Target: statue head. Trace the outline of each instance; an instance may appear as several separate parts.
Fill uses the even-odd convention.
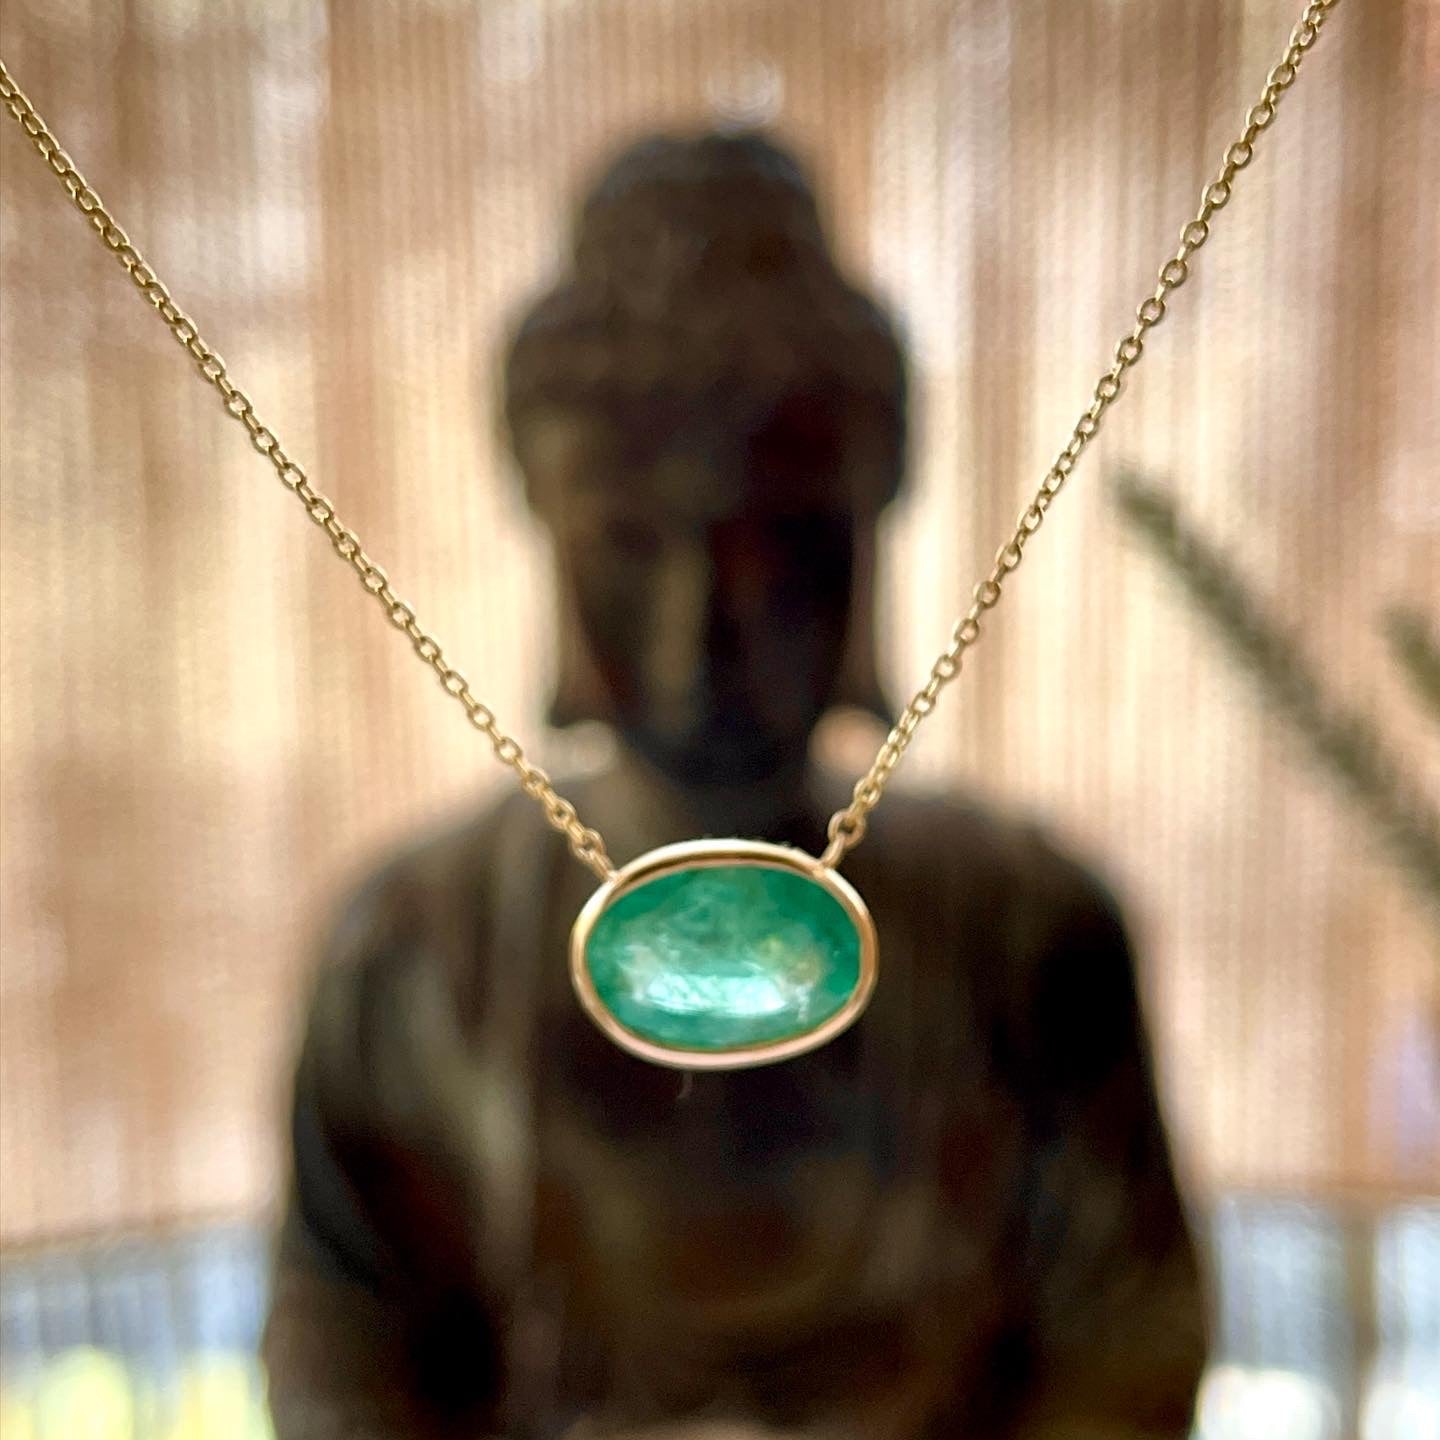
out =
[[[878,306],[844,279],[831,255],[811,188],[793,158],[754,133],[646,139],[621,154],[580,205],[570,271],[520,321],[505,367],[505,413],[528,498],[553,537],[561,592],[561,660],[552,721],[605,720],[641,755],[681,782],[762,779],[803,758],[810,733],[828,707],[845,703],[884,713],[873,658],[871,580],[877,519],[902,482],[906,439],[904,359],[891,324]]]

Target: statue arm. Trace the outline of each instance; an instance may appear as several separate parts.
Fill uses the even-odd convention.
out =
[[[299,1245],[283,1242],[277,1260],[271,1306],[261,1351],[267,1371],[272,1423],[277,1440],[407,1440],[430,1439],[406,1406],[407,1366],[397,1347],[394,1318],[372,1290],[331,1274]],[[296,1223],[292,1209],[286,1228]]]
[[[393,894],[381,887],[351,908],[331,945],[310,1011],[294,1084],[291,1190],[276,1259],[271,1306],[262,1346],[276,1440],[472,1440],[491,1433],[498,1346],[469,1248],[473,1217],[462,1180],[443,1143],[443,1116],[436,1114],[426,1073],[439,1037],[419,1033],[410,987],[424,979],[420,946]]]
[[[1020,999],[1017,1085],[1026,1096],[1031,1154],[1019,1222],[1026,1300],[1018,1352],[1026,1377],[1015,1440],[1179,1440],[1190,1434],[1196,1393],[1205,1362],[1207,1309],[1200,1273],[1165,1135],[1126,934],[1113,901],[1085,878],[1059,910]]]

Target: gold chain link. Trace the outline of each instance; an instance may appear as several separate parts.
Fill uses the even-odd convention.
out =
[[[601,835],[581,822],[573,805],[557,792],[545,772],[530,762],[518,742],[501,729],[493,712],[473,693],[464,675],[449,663],[439,642],[421,626],[413,608],[395,593],[384,570],[367,556],[356,533],[342,522],[332,501],[312,486],[303,467],[285,452],[273,431],[260,420],[248,395],[233,383],[223,360],[202,338],[194,321],[184,312],[78,170],[0,61],[0,99],[146,300],[157,310],[173,336],[191,356],[201,376],[218,392],[228,414],[245,426],[254,447],[269,460],[282,484],[296,496],[312,520],[323,529],[337,555],[349,565],[395,627],[406,635],[419,659],[431,669],[446,692],[462,706],[471,725],[489,740],[496,757],[518,775],[522,789],[542,805],[550,824],[565,835],[573,854],[604,880],[615,874]]]
[[[1160,267],[1156,289],[1138,306],[1134,327],[1117,343],[1113,364],[1097,382],[1091,401],[1018,520],[1013,534],[998,550],[989,574],[975,586],[970,607],[953,626],[950,643],[935,661],[925,684],[914,694],[881,747],[869,771],[855,784],[850,804],[831,816],[822,864],[833,867],[864,837],[868,817],[922,721],[932,712],[942,691],[960,674],[964,653],[979,639],[983,615],[998,603],[1006,577],[1020,565],[1028,541],[1039,530],[1049,509],[1122,388],[1123,376],[1143,355],[1145,334],[1165,317],[1168,296],[1188,278],[1190,260],[1210,236],[1210,218],[1228,202],[1236,174],[1250,163],[1258,136],[1273,122],[1280,97],[1295,81],[1303,56],[1313,45],[1328,14],[1340,0],[1311,0],[1291,34],[1284,58],[1269,73],[1260,100],[1249,110],[1242,135],[1227,148],[1219,174],[1203,190],[1199,210],[1182,230],[1180,248]]]
[[[0,99],[101,239],[194,362],[201,377],[217,391],[228,414],[245,426],[253,447],[268,459],[281,483],[292,492],[397,629],[409,639],[417,657],[432,670],[445,692],[461,704],[470,724],[490,741],[495,757],[517,774],[522,790],[541,804],[551,825],[566,836],[571,852],[603,880],[616,873],[599,833],[581,822],[573,804],[559,794],[544,771],[530,762],[518,742],[501,729],[493,712],[473,694],[464,675],[449,663],[438,641],[421,626],[413,609],[395,593],[384,570],[367,556],[356,533],[343,524],[332,502],[312,486],[302,466],[288,456],[273,431],[260,420],[249,397],[234,384],[222,359],[208,344],[78,170],[0,61]],[[1118,344],[1113,365],[1098,381],[1092,399],[985,578],[975,588],[971,607],[954,625],[950,644],[935,661],[926,684],[912,697],[866,775],[855,785],[851,803],[830,818],[822,864],[833,867],[863,838],[868,817],[921,722],[934,709],[940,693],[960,673],[964,652],[980,637],[982,616],[998,602],[1005,578],[1020,565],[1023,552],[1122,387],[1122,377],[1142,356],[1145,334],[1165,316],[1167,296],[1188,277],[1190,260],[1210,236],[1210,218],[1229,201],[1234,176],[1250,162],[1257,136],[1272,123],[1280,97],[1294,82],[1303,56],[1315,42],[1325,18],[1340,0],[1309,0],[1282,61],[1270,71],[1261,99],[1248,112],[1245,131],[1227,150],[1221,171],[1202,193],[1200,209],[1183,230],[1179,249],[1161,268],[1155,291],[1139,305],[1135,326]]]

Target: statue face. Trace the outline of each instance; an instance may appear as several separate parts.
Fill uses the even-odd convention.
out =
[[[836,499],[838,484],[795,485],[788,476],[754,471],[804,463],[804,456],[788,454],[782,421],[758,427],[764,443],[741,445],[741,459],[730,464],[689,451],[663,449],[641,460],[630,445],[623,476],[608,474],[603,448],[579,426],[565,426],[549,457],[559,503],[542,504],[584,646],[601,690],[600,705],[630,745],[669,774],[697,783],[763,778],[804,755],[810,732],[835,695],[849,628],[857,517]]]
[[[899,487],[905,448],[905,369],[898,338],[883,311],[846,281],[830,253],[813,195],[794,159],[759,135],[643,139],[619,157],[586,197],[577,216],[572,267],[522,317],[505,362],[505,412],[529,499],[553,533],[567,604],[557,719],[601,717],[614,723],[630,746],[683,783],[760,780],[803,758],[811,730],[827,706],[840,700],[882,712],[869,641],[868,592],[875,518]]]

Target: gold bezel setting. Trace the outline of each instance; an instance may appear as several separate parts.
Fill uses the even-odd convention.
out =
[[[853,887],[830,867],[802,851],[765,842],[727,839],[688,841],[651,850],[620,869],[594,892],[575,921],[570,942],[570,970],[575,993],[588,1016],[612,1041],[631,1054],[654,1064],[688,1070],[732,1070],[777,1063],[812,1051],[840,1035],[863,1013],[873,993],[878,973],[878,947],[874,923],[865,904]],[[839,903],[856,929],[859,945],[859,974],[854,990],[842,1008],[811,1030],[775,1041],[723,1050],[685,1049],[665,1046],[636,1033],[618,1021],[597,992],[586,961],[587,942],[599,917],[621,896],[666,874],[722,866],[751,866],[797,872],[822,888]]]

